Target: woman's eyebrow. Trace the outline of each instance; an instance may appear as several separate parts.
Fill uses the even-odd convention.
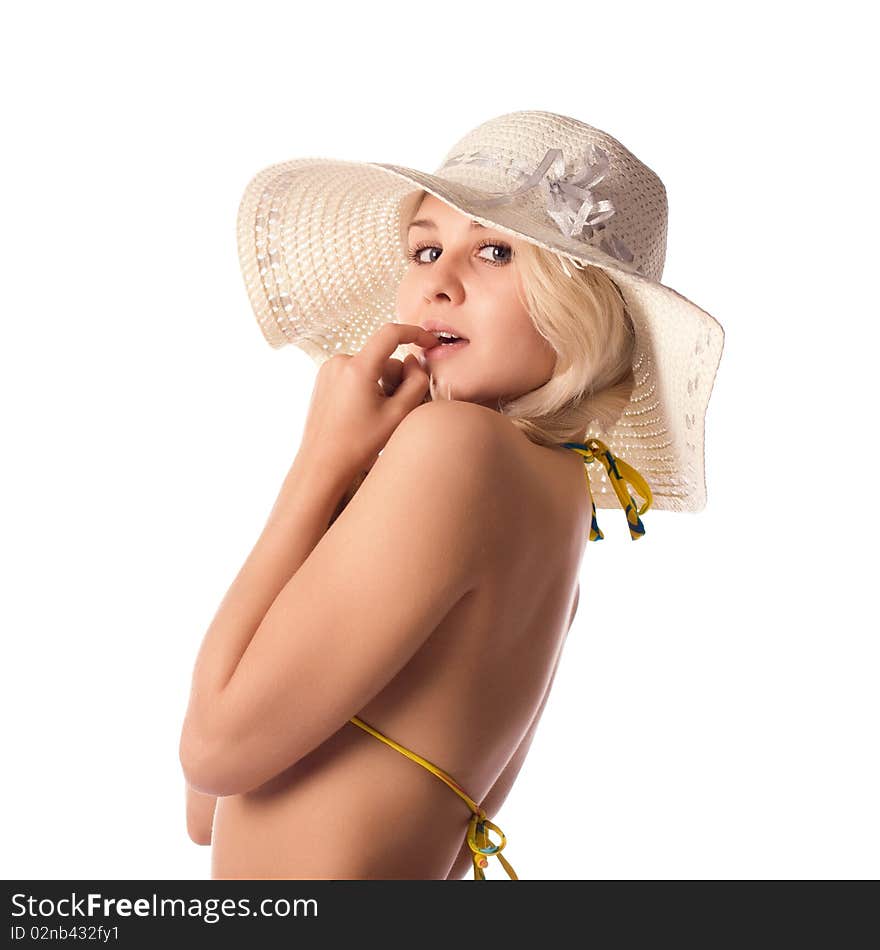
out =
[[[414,227],[419,226],[436,229],[436,223],[430,219],[416,219],[409,223],[408,230]],[[475,221],[471,221],[471,228],[474,229],[478,228],[485,229],[485,226]]]

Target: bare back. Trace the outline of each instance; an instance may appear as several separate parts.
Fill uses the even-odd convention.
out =
[[[495,413],[502,436],[494,477],[505,526],[502,537],[485,537],[486,553],[476,588],[451,611],[400,673],[357,714],[371,726],[447,771],[477,803],[483,800],[517,749],[541,705],[570,622],[580,563],[589,529],[590,505],[581,457],[569,450],[536,446],[503,417]],[[340,730],[290,768],[252,792],[218,799],[214,822],[212,878],[347,879],[445,879],[462,845],[470,814],[466,803],[432,773],[348,721]]]

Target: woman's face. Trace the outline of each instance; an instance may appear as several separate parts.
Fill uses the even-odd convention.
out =
[[[520,242],[492,229],[479,226],[432,195],[425,194],[408,232],[409,265],[398,291],[398,321],[430,328],[431,320],[447,326],[469,342],[453,349],[442,343],[429,351],[410,343],[409,350],[423,360],[425,371],[431,374],[443,397],[478,403],[497,410],[498,398],[514,398],[541,386],[550,379],[557,359],[552,347],[537,332],[517,294],[521,289],[515,258]]]

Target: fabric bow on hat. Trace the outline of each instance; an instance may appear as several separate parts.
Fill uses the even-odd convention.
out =
[[[613,202],[608,199],[597,200],[592,191],[609,173],[608,152],[591,144],[573,170],[567,174],[563,151],[559,148],[550,148],[533,171],[518,162],[509,167],[523,181],[514,191],[507,193],[489,193],[489,197],[474,202],[486,208],[508,203],[536,186],[540,187],[545,196],[547,213],[566,237],[592,239],[595,229],[616,214]],[[477,151],[455,156],[444,163],[443,168],[460,164],[475,164],[501,167],[501,161],[486,153]],[[611,256],[628,263],[634,261],[634,255],[624,243],[612,235],[604,236],[599,247]]]

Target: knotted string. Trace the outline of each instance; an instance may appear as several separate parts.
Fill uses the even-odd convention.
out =
[[[632,540],[636,540],[645,535],[645,529],[639,515],[644,514],[651,506],[653,497],[648,483],[637,470],[622,459],[615,456],[604,442],[596,438],[591,438],[587,443],[567,442],[562,445],[576,452],[584,457],[584,471],[591,500],[592,512],[589,540],[594,541],[605,539],[599,527],[596,516],[596,507],[592,495],[587,465],[598,459],[603,463],[608,473],[611,485],[625,511]],[[633,486],[638,494],[646,500],[643,506],[639,508],[626,486],[627,481]]]
[[[488,866],[487,856],[496,856],[510,878],[514,880],[519,880],[513,868],[500,852],[506,844],[506,837],[499,827],[488,819],[484,810],[477,805],[477,810],[473,813],[469,822],[467,837],[467,842],[473,854],[474,872],[474,880],[487,880],[483,868]],[[488,828],[497,833],[501,839],[499,844],[493,846],[488,835]]]
[[[506,843],[506,837],[499,827],[488,819],[486,811],[466,793],[462,787],[447,773],[442,769],[376,730],[359,717],[353,716],[350,721],[422,766],[438,777],[466,802],[472,813],[467,832],[466,840],[473,854],[474,880],[487,880],[483,868],[488,866],[488,856],[496,856],[511,879],[519,880],[513,868],[501,853]],[[488,828],[500,835],[502,841],[497,845],[492,845],[488,835]]]

